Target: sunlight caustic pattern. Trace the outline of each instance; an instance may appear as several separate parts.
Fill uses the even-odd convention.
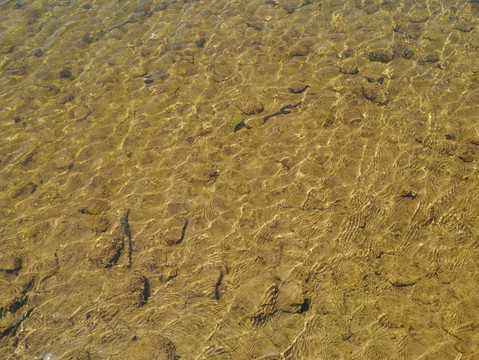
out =
[[[60,1],[1,1],[0,6],[0,358],[5,359],[473,359],[479,358],[479,206],[477,162],[479,158],[479,2],[442,0],[365,1],[272,0],[232,1]],[[230,125],[242,116],[242,124]]]

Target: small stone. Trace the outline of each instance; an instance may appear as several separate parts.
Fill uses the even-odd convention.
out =
[[[293,13],[296,9],[300,8],[303,4],[303,1],[301,0],[284,0],[286,1],[282,1],[281,4],[282,8],[289,14]]]
[[[98,40],[98,36],[90,34],[86,34],[88,35],[83,36],[82,41],[86,42],[84,43],[90,44]]]
[[[263,110],[263,105],[260,101],[253,99],[245,99],[238,104],[238,108],[242,111],[243,114],[247,115],[251,115],[261,113]]]
[[[352,334],[351,330],[348,330],[342,334],[341,337],[343,341],[346,341],[351,338],[353,334]]]
[[[94,199],[84,208],[80,210],[82,214],[97,215],[103,213],[109,208],[108,202],[104,200],[100,199]]]
[[[99,217],[95,216],[90,219],[88,223],[88,227],[93,231],[97,233],[101,233],[107,231],[109,227],[109,223],[107,219],[104,217]]]
[[[41,57],[43,54],[43,50],[41,49],[39,49],[33,53],[33,56],[37,57]]]
[[[410,49],[406,49],[405,51],[404,49],[403,57],[409,59],[413,57],[414,55],[414,50]]]
[[[307,303],[304,292],[304,287],[302,283],[298,281],[290,281],[282,285],[279,289],[278,302],[278,307],[283,311],[293,313],[300,313],[304,311]]]
[[[438,54],[435,52],[430,52],[432,53],[422,54],[418,60],[418,62],[422,64],[429,63],[433,63],[439,61],[439,54]]]
[[[201,11],[197,14],[198,19],[205,20],[206,20],[211,17],[213,13],[212,11],[208,9],[205,9]]]
[[[305,56],[310,52],[310,48],[306,46],[295,46],[290,50],[288,55],[291,57],[301,56]]]
[[[114,234],[112,235],[106,235],[99,239],[93,249],[90,251],[89,260],[94,263],[99,267],[103,268],[107,268],[111,267],[116,264],[121,254],[121,252],[124,246],[124,241],[122,236],[116,236],[119,234]]]
[[[158,11],[165,10],[167,8],[167,4],[166,2],[162,2],[160,3],[155,5],[154,10],[154,11]]]
[[[370,84],[369,83],[362,86],[362,92],[365,98],[379,105],[383,105],[387,104],[388,100],[388,99],[386,91],[382,89],[382,87],[378,84],[376,83]]]
[[[463,161],[468,163],[473,162],[475,162],[479,160],[479,144],[475,144],[474,142],[469,142],[469,143],[461,147],[458,151],[458,157]]]
[[[27,298],[22,289],[14,285],[4,282],[6,283],[0,283],[0,287],[2,290],[0,293],[0,317],[5,317],[9,313],[14,313],[26,303]]]
[[[162,273],[159,279],[162,283],[169,281],[177,277],[178,275],[178,269],[176,268],[168,268]]]
[[[349,74],[353,75],[358,73],[359,71],[358,65],[357,61],[353,60],[347,60],[343,62],[340,67],[340,72],[343,74]]]
[[[126,284],[125,289],[129,296],[137,307],[141,307],[147,302],[150,295],[149,283],[146,277],[141,274],[132,274],[127,280]]]
[[[471,23],[461,19],[455,23],[454,28],[462,32],[469,32],[473,29],[473,25]]]
[[[288,56],[291,57],[300,56],[304,56],[308,55],[311,52],[312,46],[316,43],[310,39],[305,39],[296,44],[293,45],[288,53]]]
[[[234,71],[233,66],[231,63],[227,63],[223,62],[224,63],[218,63],[214,64],[211,73],[212,80],[216,82],[222,82],[226,81],[230,79],[234,76]]]
[[[8,72],[9,74],[15,76],[23,76],[27,74],[28,72],[28,68],[25,66],[21,66],[8,70]]]
[[[347,49],[339,53],[337,57],[342,60],[350,58],[355,54],[355,50],[351,49]]]
[[[394,27],[394,31],[402,35],[407,38],[414,39],[415,39],[419,38],[422,32],[421,27],[421,25],[417,24],[403,23],[399,23]]]
[[[22,258],[18,255],[14,253],[10,253],[4,255],[0,257],[0,271],[9,272],[15,272],[20,270],[22,266]]]
[[[2,43],[0,45],[0,54],[7,54],[11,52],[12,52],[15,47],[16,46],[12,44],[7,42],[6,43],[2,41]]]
[[[451,68],[452,64],[450,61],[446,60],[444,61],[443,61],[437,65],[438,68],[442,70],[448,69]]]
[[[198,38],[200,39],[195,40],[194,44],[199,48],[205,47],[204,46],[206,42],[207,41],[203,38]]]
[[[171,220],[168,225],[168,228],[163,235],[161,240],[167,245],[169,246],[173,245],[178,244],[183,241],[186,229],[188,224],[188,220],[180,218],[175,218]]]
[[[373,50],[368,53],[367,56],[370,61],[377,61],[381,62],[386,63],[390,62],[393,58],[394,56],[392,51],[388,49],[376,49],[378,50]]]
[[[38,185],[34,183],[30,182],[26,184],[22,184],[12,189],[9,194],[12,199],[14,199],[21,196],[27,196],[35,192],[37,188]]]
[[[412,23],[422,23],[429,19],[429,14],[427,10],[422,8],[416,7],[417,8],[412,7],[410,12],[409,19]]]
[[[63,70],[59,72],[60,78],[64,79],[68,78],[69,79],[73,79],[73,75],[71,71],[69,70]]]
[[[72,102],[74,99],[75,98],[74,95],[71,94],[66,96],[62,99],[61,103],[64,104]]]
[[[13,9],[23,9],[25,6],[27,2],[27,0],[20,0],[22,1],[18,1],[13,7]]]
[[[315,54],[319,56],[323,56],[327,54],[329,50],[328,47],[324,46],[325,45],[321,45],[314,49]]]

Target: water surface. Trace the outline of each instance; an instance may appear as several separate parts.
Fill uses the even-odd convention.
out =
[[[7,359],[475,359],[479,357],[479,180],[477,164],[479,157],[479,4],[475,1],[321,1],[317,0],[187,1],[2,1],[0,7],[0,358]],[[241,114],[244,122],[232,126]]]

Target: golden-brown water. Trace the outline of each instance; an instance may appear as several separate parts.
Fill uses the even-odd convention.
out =
[[[95,1],[1,0],[0,13],[0,359],[479,359],[479,1],[337,1],[302,0],[202,1]]]

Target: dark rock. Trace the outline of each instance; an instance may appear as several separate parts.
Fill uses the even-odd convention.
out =
[[[17,123],[21,122],[23,120],[18,116],[17,115],[14,119],[14,122]]]
[[[300,313],[305,311],[305,304],[307,304],[307,301],[305,297],[304,284],[299,281],[289,281],[281,286],[279,289],[278,301],[278,305],[279,309],[286,312],[295,313]]]
[[[132,300],[135,306],[139,307],[143,306],[147,302],[150,295],[150,290],[149,283],[146,277],[140,274],[132,274],[128,279],[126,284],[125,289],[128,295]]]
[[[88,4],[86,4],[82,6],[82,9],[88,10],[92,9],[92,5]]]
[[[86,34],[88,35],[83,36],[82,41],[86,42],[84,43],[90,44],[98,40],[98,36],[96,35]]]
[[[69,70],[63,70],[59,72],[60,78],[65,79],[73,79],[73,75],[71,71]]]
[[[385,90],[378,84],[377,83],[373,83],[369,84],[368,82],[368,84],[364,84],[362,88],[362,92],[365,98],[379,105],[383,105],[387,104],[388,100],[387,94]]]
[[[18,2],[12,7],[15,9],[23,9],[28,0],[22,0]]]
[[[90,252],[89,256],[89,260],[97,265],[98,267],[107,268],[111,267],[116,264],[121,254],[121,252],[124,247],[124,240],[122,234],[113,234],[111,235],[106,235],[99,239],[96,245]]]
[[[195,42],[195,44],[198,48],[202,48],[204,45],[206,41],[204,38],[200,38],[196,40],[195,40],[194,44]]]
[[[377,61],[381,62],[386,63],[390,62],[393,58],[394,57],[393,52],[389,49],[376,49],[378,50],[373,50],[368,53],[367,56],[369,60],[373,61]]]
[[[165,232],[162,237],[162,241],[167,245],[173,245],[181,243],[183,241],[188,224],[188,220],[183,218],[174,218],[168,223],[168,228]]]

